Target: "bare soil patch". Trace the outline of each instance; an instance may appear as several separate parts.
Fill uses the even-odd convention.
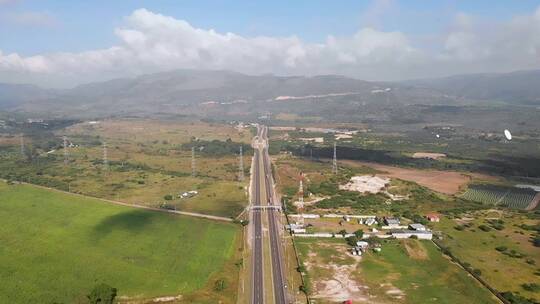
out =
[[[408,168],[403,168],[367,162],[349,161],[345,161],[343,162],[352,165],[360,165],[369,167],[382,172],[376,175],[411,181],[435,191],[446,194],[456,194],[473,179],[471,177],[487,178],[485,179],[494,178],[479,174],[465,174],[460,172],[435,170],[424,170]]]

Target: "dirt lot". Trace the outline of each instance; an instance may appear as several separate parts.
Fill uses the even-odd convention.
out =
[[[435,191],[446,194],[455,194],[458,192],[474,177],[485,179],[495,179],[492,177],[474,173],[468,174],[452,171],[428,170],[423,170],[407,168],[402,168],[374,163],[353,161],[344,161],[342,162],[353,166],[364,165],[383,172],[377,175],[383,176],[411,181]]]

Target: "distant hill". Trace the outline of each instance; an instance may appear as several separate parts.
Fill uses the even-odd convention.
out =
[[[28,112],[51,113],[70,115],[91,115],[95,116],[116,115],[189,112],[189,108],[197,105],[214,103],[221,104],[273,101],[293,102],[299,100],[337,96],[352,96],[366,100],[379,99],[404,103],[440,103],[441,94],[424,89],[405,85],[370,82],[334,75],[328,75],[308,77],[302,76],[278,76],[270,75],[254,76],[228,71],[177,70],[173,71],[81,85],[70,90],[45,90],[31,85],[0,85],[0,110],[16,110]]]
[[[412,80],[404,83],[412,85],[438,90],[444,93],[460,98],[464,98],[480,100],[494,100],[501,101],[512,104],[519,104],[540,105],[540,70],[530,70],[528,71],[520,71],[508,73],[494,74],[480,74],[458,75],[444,78]]]
[[[413,105],[446,106],[456,107],[480,104],[485,105],[495,101],[524,105],[540,103],[540,71],[529,71],[501,74],[463,75],[437,79],[417,80],[393,83],[371,82],[335,75],[311,76],[282,76],[266,75],[254,76],[228,71],[177,70],[173,71],[87,84],[65,90],[42,89],[31,85],[0,84],[0,110],[26,112],[60,116],[91,117],[166,114],[196,115],[214,117],[230,116],[251,118],[258,115],[286,113],[304,116],[350,119],[354,116],[368,121],[384,119],[408,123],[426,121],[425,117],[411,109]],[[435,110],[455,112],[454,108],[442,107]],[[362,111],[363,116],[358,116],[358,111]]]

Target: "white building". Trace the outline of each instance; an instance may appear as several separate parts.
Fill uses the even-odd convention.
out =
[[[411,230],[420,231],[426,231],[427,229],[424,225],[417,223],[412,223],[414,224],[410,224],[409,227]]]
[[[419,239],[427,240],[431,240],[433,236],[431,231],[426,231],[406,230],[398,230],[391,232],[391,234],[394,238],[399,239],[405,239],[413,237],[411,236],[415,236]]]

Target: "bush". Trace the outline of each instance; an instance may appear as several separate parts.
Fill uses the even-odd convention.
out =
[[[357,245],[356,244],[358,240],[359,239],[355,236],[351,236],[346,239],[348,245],[353,246],[353,247]]]
[[[116,298],[117,293],[117,289],[110,286],[106,284],[102,283],[103,284],[96,285],[87,297],[90,303],[91,304],[110,304],[114,303],[114,299]]]
[[[515,294],[511,292],[504,292],[500,295],[504,298],[509,302],[512,304],[536,304],[539,303],[532,299],[526,299],[525,297]]]
[[[164,199],[167,200],[172,200],[173,199],[172,195],[168,194],[164,196]]]
[[[485,232],[487,232],[491,230],[491,228],[489,226],[485,225],[481,225],[477,227],[479,228],[479,229]]]
[[[215,281],[214,286],[214,290],[218,292],[220,292],[226,289],[226,284],[225,280],[221,279]]]
[[[507,250],[507,247],[505,246],[499,246],[494,249],[498,250],[496,251],[503,252]]]
[[[523,289],[524,289],[531,292],[539,292],[540,290],[540,284],[534,283],[526,283],[521,285]]]

